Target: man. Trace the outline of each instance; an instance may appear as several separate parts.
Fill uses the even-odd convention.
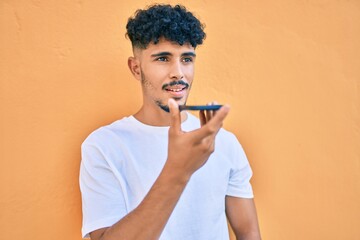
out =
[[[86,139],[82,146],[82,160],[80,174],[80,182],[83,204],[83,235],[95,240],[146,239],[194,240],[229,239],[227,224],[228,219],[238,239],[260,239],[260,236],[250,180],[252,173],[245,155],[235,136],[221,128],[222,124],[230,109],[227,105],[216,111],[200,111],[199,116],[200,120],[184,111],[180,112],[178,106],[186,103],[194,75],[195,51],[196,46],[202,43],[205,36],[202,23],[182,6],[155,5],[145,10],[139,10],[134,17],[129,19],[127,26],[127,33],[132,43],[134,57],[129,58],[128,65],[135,78],[141,82],[144,103],[138,112],[97,130]]]

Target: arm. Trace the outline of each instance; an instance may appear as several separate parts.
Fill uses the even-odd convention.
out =
[[[226,213],[230,224],[236,236],[236,240],[260,240],[261,238],[260,233],[256,211],[255,205],[253,199],[240,198],[236,197],[226,196]]]
[[[111,227],[97,230],[90,234],[91,238],[95,240],[122,239],[158,239],[161,233],[185,186],[187,182],[186,178],[176,173],[172,174],[168,171],[164,169],[156,181],[147,195],[138,207]]]
[[[214,145],[215,137],[222,125],[222,123],[229,111],[229,107],[224,107],[217,112],[214,116],[208,111],[206,117],[204,112],[200,113],[202,128],[186,133],[181,131],[181,121],[178,106],[172,98],[169,102],[171,118],[171,123],[169,131],[169,135],[168,158],[162,171],[150,190],[138,207],[112,226],[94,231],[90,234],[92,240],[110,240],[115,239],[119,240],[124,239],[130,240],[134,239],[138,240],[145,239],[158,239],[175,206],[192,174],[204,164],[214,150]]]

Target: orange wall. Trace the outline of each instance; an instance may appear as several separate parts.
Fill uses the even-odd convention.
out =
[[[231,0],[215,1],[193,0],[186,5],[207,24],[208,39],[198,50],[197,75],[189,102],[204,103],[215,99],[222,103],[231,103],[232,111],[224,126],[235,132],[245,148],[254,171],[253,183],[263,239],[272,240],[341,240],[358,240],[360,233],[360,0],[326,0],[304,1],[300,0],[244,1]],[[140,106],[141,94],[139,85],[131,76],[125,64],[130,53],[130,42],[124,38],[126,20],[136,9],[152,2],[136,0],[129,1],[41,0],[23,1],[0,0],[0,7],[0,203],[0,239],[80,240],[81,206],[78,179],[81,141],[94,129],[131,113]]]

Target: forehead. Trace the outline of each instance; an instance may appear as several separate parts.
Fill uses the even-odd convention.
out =
[[[186,52],[195,52],[195,50],[190,43],[186,43],[182,45],[179,44],[165,39],[160,39],[158,43],[156,44],[150,42],[146,49],[135,49],[134,52],[136,55],[136,51],[137,52],[144,56],[150,56],[160,52],[166,52],[170,53],[174,55],[180,55]]]

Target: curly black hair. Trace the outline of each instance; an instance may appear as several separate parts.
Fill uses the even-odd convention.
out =
[[[151,43],[157,44],[162,36],[169,41],[176,42],[181,45],[185,43],[190,43],[195,49],[197,45],[202,44],[206,36],[204,29],[205,26],[190,12],[185,7],[181,5],[172,6],[170,5],[157,4],[151,6],[144,10],[139,9],[135,13],[134,17],[130,17],[126,26],[127,31],[126,35],[130,38],[133,47],[144,49]]]

